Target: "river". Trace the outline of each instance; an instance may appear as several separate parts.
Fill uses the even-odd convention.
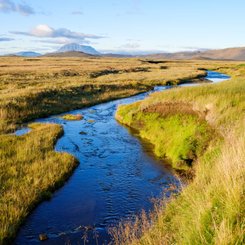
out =
[[[59,117],[68,113],[36,120],[36,122],[61,124],[64,129],[64,136],[59,139],[55,147],[57,152],[67,152],[75,156],[81,162],[71,177],[62,188],[55,192],[50,200],[42,202],[29,216],[19,231],[14,244],[40,244],[38,237],[40,233],[46,233],[49,239],[41,243],[46,244],[84,244],[84,236],[88,240],[88,244],[107,244],[111,241],[108,232],[108,227],[118,224],[120,220],[128,218],[144,209],[148,212],[152,207],[152,198],[161,196],[164,191],[168,195],[167,190],[170,184],[180,185],[179,180],[174,176],[174,171],[161,160],[154,156],[152,152],[152,145],[138,137],[137,133],[119,124],[114,117],[118,105],[130,103],[143,99],[153,92],[171,88],[166,86],[160,86],[149,92],[130,97],[109,102],[83,109],[69,112],[69,114],[81,114],[85,117],[79,121],[67,121]],[[228,80],[228,76],[215,72],[209,71],[206,78],[214,82]],[[16,131],[17,136],[28,132],[28,128]],[[183,84],[182,86],[188,86],[188,84]]]

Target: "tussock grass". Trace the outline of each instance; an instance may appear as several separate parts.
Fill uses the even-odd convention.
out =
[[[57,139],[63,132],[60,126],[52,124],[33,124],[28,125],[33,129],[29,133],[23,136],[7,135],[0,135],[0,244],[10,243],[11,239],[13,239],[20,225],[32,209],[42,200],[50,197],[52,191],[63,184],[77,164],[75,158],[65,153],[57,153],[52,150]]]
[[[204,153],[197,158],[197,163],[194,167],[195,173],[195,178],[188,186],[183,188],[181,194],[162,204],[157,206],[150,217],[142,216],[135,221],[122,224],[116,229],[113,232],[116,244],[145,244],[149,245],[164,244],[245,244],[245,238],[245,149],[245,132],[244,127],[245,123],[245,72],[244,65],[232,65],[229,67],[224,66],[216,68],[233,76],[231,80],[217,84],[188,88],[178,88],[167,91],[154,94],[147,99],[141,102],[120,108],[118,112],[120,121],[129,120],[132,115],[135,117],[143,112],[149,113],[148,108],[153,108],[166,103],[176,104],[178,114],[180,111],[180,104],[184,105],[188,104],[193,111],[202,118],[213,128],[222,136],[212,140]],[[165,134],[164,129],[158,131],[159,137]],[[120,116],[120,110],[124,111],[125,108],[125,115]],[[186,115],[186,106],[183,106],[183,111]],[[141,125],[138,123],[138,129],[141,130]],[[185,132],[186,128],[184,126],[181,130]],[[163,113],[167,121],[166,114]],[[162,148],[166,147],[163,143]]]

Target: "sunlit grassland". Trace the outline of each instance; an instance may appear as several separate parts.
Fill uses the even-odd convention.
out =
[[[51,192],[63,184],[77,164],[75,158],[65,153],[57,153],[52,150],[57,139],[63,133],[61,126],[52,124],[31,124],[32,131],[23,136],[7,135],[0,135],[0,245],[9,242],[15,235],[17,230],[31,210],[35,207],[37,203],[51,196]]]
[[[167,143],[155,140],[162,137],[170,140],[180,134],[179,143],[183,144],[182,140],[186,133],[185,126],[174,131],[175,124],[166,126],[166,122],[175,114],[183,118],[194,113],[198,117],[206,122],[216,133],[212,135],[212,139],[203,154],[199,155],[193,167],[195,174],[193,181],[182,190],[181,194],[171,199],[166,205],[159,205],[147,219],[145,215],[133,222],[122,224],[120,229],[113,231],[115,243],[120,244],[218,244],[244,244],[245,240],[245,159],[245,117],[245,69],[244,64],[227,66],[213,66],[218,70],[231,75],[232,79],[219,84],[205,85],[197,87],[177,88],[162,92],[156,93],[141,102],[119,107],[117,118],[122,122],[137,128],[143,132],[142,136],[147,137],[158,148],[168,147]],[[144,120],[152,110],[158,111],[158,118],[151,117],[152,121],[148,125],[144,125]],[[156,119],[163,126],[158,131],[158,135],[154,135]],[[148,135],[143,134],[148,126]],[[171,110],[166,109],[170,103]],[[140,119],[133,122],[132,118]],[[160,107],[166,110],[156,110]],[[146,112],[142,119],[142,112]],[[153,132],[151,135],[151,123]]]
[[[232,62],[188,61],[165,61],[155,64],[151,64],[136,58],[129,59],[107,58],[24,58],[0,58],[0,133],[0,193],[0,242],[9,241],[13,238],[18,228],[30,211],[39,201],[50,196],[50,192],[63,183],[72,171],[76,165],[75,159],[67,154],[54,152],[53,147],[57,138],[61,135],[62,129],[56,125],[42,125],[34,124],[30,133],[23,136],[8,135],[4,134],[33,119],[95,104],[113,99],[129,96],[148,90],[155,85],[163,85],[167,83],[175,84],[195,79],[206,74],[201,68],[209,68],[213,66],[217,68],[237,67],[237,63]],[[236,98],[236,93],[232,85],[228,85],[223,88],[226,93],[219,101],[214,94],[221,89],[218,88],[212,93],[209,87],[203,86],[203,101],[197,99],[195,106],[199,109],[209,110],[207,123],[218,122],[216,124],[224,125],[222,120],[216,121],[218,113],[228,115],[222,119],[229,121],[236,117],[240,119],[241,115],[235,107],[240,104],[240,99],[233,101],[234,109],[229,112],[226,107],[221,111],[217,111],[220,107],[216,108],[216,104],[205,105],[208,96],[215,103],[225,104],[224,100],[231,95]],[[184,94],[181,98],[182,92],[170,92],[166,94],[166,100],[174,100],[182,98],[191,102],[196,94],[184,88]],[[149,102],[154,99],[163,101],[165,97],[159,94],[149,98]],[[195,126],[196,117],[192,117],[190,122]],[[147,102],[142,102],[142,108],[147,107]],[[175,119],[176,125],[176,130],[181,126]],[[241,68],[236,68],[237,76]],[[236,88],[239,92],[243,87]],[[233,81],[237,85],[242,83]],[[176,97],[169,94],[173,93]]]

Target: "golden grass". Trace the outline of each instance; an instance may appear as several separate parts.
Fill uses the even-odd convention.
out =
[[[30,124],[32,131],[23,136],[7,135],[0,135],[0,223],[0,244],[10,243],[20,225],[32,209],[41,201],[46,198],[50,198],[51,192],[64,183],[65,181],[77,164],[76,160],[71,156],[65,153],[57,153],[52,150],[57,139],[63,132],[60,126],[52,124]]]
[[[245,244],[245,238],[245,152],[245,132],[244,128],[245,102],[245,69],[244,65],[235,65],[228,67],[222,67],[218,70],[231,74],[234,77],[229,81],[224,82],[220,84],[204,85],[199,87],[175,89],[168,91],[156,93],[140,103],[131,106],[127,113],[139,113],[146,110],[150,107],[159,106],[159,103],[176,103],[177,107],[181,103],[190,105],[191,109],[204,118],[223,138],[223,140],[213,140],[203,155],[198,158],[198,162],[195,166],[195,178],[188,186],[184,188],[179,196],[172,198],[169,202],[159,205],[149,217],[140,217],[133,222],[127,222],[111,232],[114,236],[116,244],[142,244],[146,245],[169,244]]]
[[[22,123],[40,117],[44,117],[52,114],[56,114],[70,110],[75,109],[118,98],[129,96],[146,91],[158,84],[165,84],[170,82],[174,84],[197,78],[204,75],[206,71],[198,70],[200,64],[193,62],[168,62],[164,61],[164,69],[162,69],[163,64],[151,64],[135,58],[124,59],[114,58],[32,58],[32,59],[16,57],[1,57],[0,63],[0,132],[5,132],[13,130]]]

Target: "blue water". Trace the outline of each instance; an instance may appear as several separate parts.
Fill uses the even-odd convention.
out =
[[[56,143],[55,150],[61,152],[67,152],[75,156],[80,163],[71,178],[62,188],[55,192],[51,200],[41,203],[32,213],[21,228],[14,244],[39,244],[38,235],[45,232],[50,238],[42,244],[84,244],[84,236],[87,235],[88,244],[108,244],[110,237],[107,231],[108,227],[115,225],[121,220],[139,213],[143,208],[147,211],[152,208],[151,198],[158,197],[173,183],[178,186],[179,182],[174,175],[172,169],[165,164],[162,160],[155,157],[152,152],[152,145],[148,142],[138,138],[137,132],[133,132],[129,129],[121,125],[113,118],[118,105],[130,103],[143,99],[152,92],[166,89],[170,87],[156,87],[153,91],[127,98],[101,104],[84,109],[69,112],[69,114],[81,114],[85,117],[79,121],[66,121],[58,115],[35,121],[46,123],[57,123],[62,125],[64,129],[64,136]],[[208,72],[207,78],[215,82],[227,80],[229,76],[214,72]],[[27,129],[22,129],[15,134],[21,135],[27,133]]]

